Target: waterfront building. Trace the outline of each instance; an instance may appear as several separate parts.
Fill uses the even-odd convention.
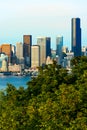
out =
[[[40,65],[40,47],[38,45],[34,45],[32,46],[31,47],[31,65],[32,69],[34,67],[39,67]]]
[[[46,65],[46,60],[47,56],[51,56],[51,38],[49,37],[38,37],[37,40],[37,45],[41,46],[40,47],[40,66],[44,65],[45,63]]]
[[[2,53],[0,53],[0,68],[2,68],[2,64],[3,60],[6,60],[8,63],[8,56],[6,54]]]
[[[59,60],[58,64],[60,64],[61,66],[62,62],[62,53],[63,41],[63,36],[57,36],[56,39],[56,54],[59,58]]]
[[[24,35],[23,38],[23,55],[24,59],[25,67],[31,67],[31,53],[32,39],[32,35]]]
[[[7,56],[8,54],[8,63],[11,63],[12,61],[12,48],[11,44],[2,44],[1,47],[1,52],[6,54]]]
[[[2,71],[3,72],[7,72],[8,71],[8,67],[7,60],[5,58],[2,62],[1,72]]]
[[[20,65],[15,64],[13,65],[9,65],[8,68],[9,72],[17,72],[21,73],[22,71],[22,66]]]
[[[80,18],[72,18],[71,23],[71,42],[72,48],[72,52],[74,52],[74,56],[81,56],[81,31],[80,22]]]
[[[17,64],[23,64],[24,67],[24,63],[23,52],[23,44],[21,42],[17,42],[16,45],[16,54],[17,60]]]

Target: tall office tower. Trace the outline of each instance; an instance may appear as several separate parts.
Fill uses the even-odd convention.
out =
[[[21,42],[17,42],[19,43],[16,43],[16,54],[17,60],[17,64],[24,64],[23,51],[23,44]]]
[[[41,46],[40,47],[40,65],[43,66],[41,65],[46,64],[46,59],[49,55],[51,58],[51,41],[50,37],[38,37],[37,40],[37,45]]]
[[[32,40],[32,36],[30,35],[24,35],[23,38],[23,55],[26,68],[27,67],[31,67],[31,52]]]
[[[12,45],[12,64],[15,64],[16,62],[16,46],[14,45]]]
[[[11,44],[2,44],[1,47],[1,52],[6,54],[7,56],[8,54],[8,63],[11,63],[12,61],[12,48]]]
[[[71,23],[71,40],[72,48],[72,52],[74,52],[74,56],[81,56],[81,33],[80,22],[80,18],[72,18]]]
[[[16,46],[14,45],[12,45],[12,55],[15,56],[16,54]]]
[[[62,64],[62,53],[63,41],[63,36],[57,36],[56,39],[56,54],[58,57],[58,63],[61,64]]]
[[[34,45],[32,46],[31,47],[31,67],[39,67],[40,65],[40,47],[38,45]]]

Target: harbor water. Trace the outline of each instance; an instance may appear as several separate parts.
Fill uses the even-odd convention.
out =
[[[27,87],[27,82],[31,80],[31,77],[29,76],[0,76],[0,90],[1,90],[6,88],[8,83],[13,85],[17,88],[21,86],[25,88]]]

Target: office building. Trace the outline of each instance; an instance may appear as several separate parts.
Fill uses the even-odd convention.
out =
[[[56,50],[51,49],[51,57],[52,59],[56,59]]]
[[[17,64],[24,64],[23,51],[23,44],[21,42],[17,42],[16,45],[16,54],[17,60]]]
[[[82,49],[82,56],[87,56],[87,46],[83,46]]]
[[[40,47],[40,64],[41,66],[45,64],[46,64],[46,59],[49,55],[51,58],[51,41],[50,37],[38,37],[37,40],[37,45],[41,46]]]
[[[16,46],[14,45],[12,45],[12,56],[14,57],[16,54]]]
[[[6,60],[8,63],[8,56],[6,54],[2,53],[0,53],[0,67],[1,69],[3,60]]]
[[[37,45],[33,45],[31,48],[31,67],[39,67],[40,65],[40,47]]]
[[[32,40],[32,36],[30,35],[24,35],[23,38],[23,55],[24,59],[25,67],[31,67],[31,52]]]
[[[59,58],[58,64],[62,64],[62,53],[63,41],[63,36],[57,36],[56,39],[56,54]]]
[[[15,65],[10,65],[8,66],[8,70],[11,72],[15,72],[18,73],[16,72],[21,73],[22,71],[22,66],[21,65],[13,64]]]
[[[70,52],[69,51],[68,47],[64,46],[62,48],[62,52],[66,54],[66,53]]]
[[[74,52],[74,56],[81,56],[81,31],[80,22],[80,18],[72,18],[71,23],[71,42],[72,48],[72,52]]]
[[[2,44],[1,47],[1,52],[6,54],[8,57],[8,63],[11,63],[12,61],[12,48],[11,44]]]
[[[16,46],[14,45],[12,45],[12,64],[15,64],[16,62]]]
[[[7,72],[8,71],[8,67],[7,60],[4,59],[2,62],[1,72],[2,71]]]
[[[64,57],[63,61],[62,66],[68,69],[72,68],[71,67],[71,60],[74,56],[74,53],[72,52],[68,52],[67,54],[66,52],[66,57]]]

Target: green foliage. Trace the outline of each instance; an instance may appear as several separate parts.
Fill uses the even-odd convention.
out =
[[[51,65],[46,66],[42,67],[39,68],[39,75],[35,78],[34,78],[29,82],[26,84],[28,85],[27,89],[22,88],[24,87],[17,88],[10,84],[8,84],[6,90],[0,92],[0,130],[86,130],[87,128],[87,57],[76,57],[71,61],[72,63],[72,71],[69,75],[66,70],[55,63],[57,62],[55,62]]]

